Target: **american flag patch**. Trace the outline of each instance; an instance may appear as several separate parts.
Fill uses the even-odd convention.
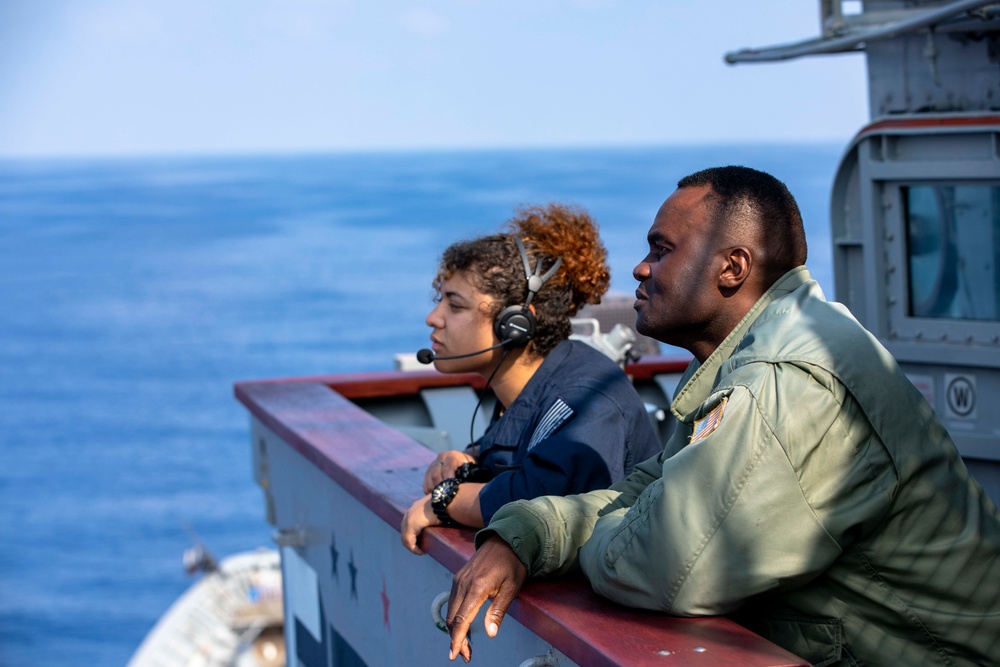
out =
[[[710,435],[720,424],[728,397],[724,397],[718,406],[701,419],[695,421],[693,431],[688,443],[693,443]]]
[[[549,409],[539,422],[530,440],[528,447],[529,450],[541,441],[545,439],[572,416],[574,412],[561,398],[557,398],[555,402]]]

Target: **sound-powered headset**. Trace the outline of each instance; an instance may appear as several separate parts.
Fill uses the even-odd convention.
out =
[[[417,358],[420,363],[431,364],[435,359],[444,360],[470,357],[501,347],[509,349],[526,345],[535,335],[537,322],[534,314],[529,307],[534,297],[542,287],[556,272],[561,266],[563,258],[557,258],[551,267],[545,272],[541,272],[542,262],[540,257],[533,271],[530,265],[530,260],[521,239],[515,235],[514,239],[520,254],[524,269],[528,292],[524,305],[507,306],[495,317],[493,325],[494,333],[501,342],[488,348],[465,354],[446,356],[435,356],[432,350],[424,348],[418,351]]]

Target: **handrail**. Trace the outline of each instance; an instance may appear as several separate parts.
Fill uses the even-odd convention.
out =
[[[725,54],[725,61],[730,64],[753,62],[772,62],[805,56],[844,52],[858,50],[865,43],[894,37],[907,32],[912,32],[935,25],[960,14],[996,3],[980,0],[958,0],[947,5],[921,12],[909,18],[903,19],[878,27],[831,38],[822,36],[794,43],[771,47],[743,49]]]

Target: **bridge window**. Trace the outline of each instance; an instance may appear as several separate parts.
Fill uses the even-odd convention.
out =
[[[1000,186],[984,185],[914,185],[903,188],[903,199],[906,209],[908,266],[909,270],[909,313],[911,317],[965,320],[1000,320]]]

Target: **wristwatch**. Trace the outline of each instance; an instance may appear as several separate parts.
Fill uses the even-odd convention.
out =
[[[431,493],[431,504],[434,514],[441,520],[444,525],[449,526],[456,525],[456,522],[448,515],[447,510],[448,505],[453,501],[458,492],[460,483],[459,480],[453,477],[444,480],[434,487]]]

